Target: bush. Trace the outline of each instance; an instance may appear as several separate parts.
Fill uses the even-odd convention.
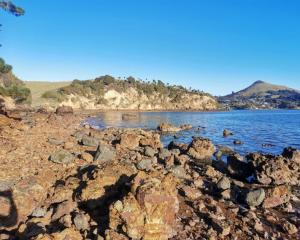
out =
[[[61,95],[61,93],[54,90],[52,91],[48,91],[43,94],[42,93],[42,98],[52,99],[53,100],[59,102],[61,102],[65,100],[65,95],[64,97],[62,93]]]

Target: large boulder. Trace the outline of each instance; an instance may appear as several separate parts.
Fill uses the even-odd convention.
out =
[[[189,147],[188,151],[188,155],[192,158],[198,160],[204,160],[211,159],[216,149],[212,142],[208,139],[202,138],[197,138],[194,138]]]
[[[291,191],[289,186],[285,185],[280,185],[282,186],[277,186],[267,189],[266,190],[266,197],[263,203],[263,207],[266,208],[271,208],[276,207],[285,203],[289,202],[291,195]]]
[[[128,237],[132,239],[162,240],[166,240],[176,235],[176,215],[179,209],[179,202],[177,197],[176,182],[172,175],[168,175],[162,178],[152,177],[141,171],[132,182],[131,189],[127,196],[111,205],[110,210],[110,223],[109,225],[112,230],[123,229]]]

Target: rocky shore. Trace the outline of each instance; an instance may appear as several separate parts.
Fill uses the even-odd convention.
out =
[[[195,138],[188,144],[173,141],[165,148],[160,140],[160,135],[172,131],[185,131],[190,125],[176,127],[166,123],[159,126],[157,131],[138,129],[120,129],[112,128],[100,130],[93,129],[88,125],[81,124],[88,115],[83,113],[73,113],[72,109],[62,108],[53,113],[40,110],[36,112],[19,112],[0,115],[0,239],[71,240],[83,239],[112,240],[140,239],[149,240],[186,239],[300,239],[300,150],[286,148],[281,155],[276,156],[253,153],[243,156],[233,152],[223,153],[226,157],[226,162],[219,160],[220,150],[209,139]]]

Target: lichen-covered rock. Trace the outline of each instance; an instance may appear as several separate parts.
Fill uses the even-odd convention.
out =
[[[246,203],[250,206],[256,207],[258,206],[264,201],[265,197],[265,193],[264,189],[258,189],[256,190],[251,190],[248,194],[247,192],[246,199]]]
[[[99,139],[97,139],[97,138],[86,135],[83,135],[80,140],[81,144],[85,146],[97,147],[99,144]]]
[[[179,209],[179,204],[177,196],[176,183],[171,175],[168,175],[160,179],[156,177],[152,177],[142,172],[140,172],[135,178],[132,183],[131,192],[122,200],[122,204],[118,203],[117,202],[110,207],[110,228],[116,230],[120,227],[122,227],[128,236],[133,239],[162,240],[166,240],[176,234],[176,215]]]

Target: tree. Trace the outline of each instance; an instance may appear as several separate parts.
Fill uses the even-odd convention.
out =
[[[0,8],[1,8],[10,13],[16,16],[21,16],[25,14],[25,11],[20,7],[18,7],[10,1],[0,1]]]

